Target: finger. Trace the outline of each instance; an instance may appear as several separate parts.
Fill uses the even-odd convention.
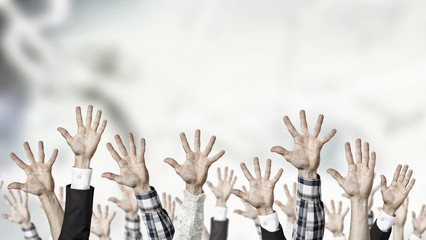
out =
[[[18,199],[19,203],[22,203],[23,201],[22,197],[21,192],[20,190],[17,190]]]
[[[171,195],[168,195],[168,200],[167,205],[169,210],[171,211],[173,209],[171,207],[172,203],[171,199]]]
[[[128,153],[122,141],[121,137],[117,134],[116,136],[115,134],[115,139],[118,146],[119,150],[123,157],[129,156],[128,155]]]
[[[185,133],[182,132],[180,135],[181,142],[185,152],[188,154],[192,152],[192,151],[188,143]]]
[[[369,151],[369,143],[367,142],[365,142],[364,145],[362,159],[363,157],[362,164],[366,167],[368,167],[370,154]]]
[[[98,134],[101,135],[103,134],[107,125],[107,120],[103,120],[101,125],[97,131]]]
[[[371,154],[371,157],[369,163],[369,168],[372,170],[374,170],[376,163],[376,152],[373,151]]]
[[[331,205],[332,213],[336,213],[335,205],[334,200],[331,200]]]
[[[68,144],[70,144],[72,141],[72,137],[67,130],[61,127],[58,127],[57,129],[65,139]]]
[[[203,155],[208,156],[210,153],[212,149],[215,142],[216,138],[215,136],[211,136],[211,137],[208,144],[205,149],[203,153]]]
[[[33,164],[35,163],[35,159],[30,147],[28,143],[29,142],[25,142],[24,144],[24,148],[26,153],[26,155],[30,162]]]
[[[91,105],[89,105],[87,109],[86,118],[86,127],[89,128],[91,127],[92,119],[93,106]]]
[[[3,197],[7,205],[8,205],[11,209],[13,205],[10,201],[6,195],[3,195]]]
[[[342,210],[342,201],[339,201],[338,210],[339,215],[340,214]]]
[[[8,185],[8,189],[18,189],[26,191],[26,187],[24,183],[13,182]]]
[[[235,185],[237,178],[237,176],[235,176],[232,181],[231,183],[231,187],[233,187]]]
[[[269,179],[271,172],[271,159],[267,159],[267,162],[265,170],[264,177],[265,179]]]
[[[294,138],[298,136],[299,135],[300,135],[295,128],[291,122],[288,116],[284,116],[283,120],[289,132],[292,136]]]
[[[297,192],[296,189],[296,182],[294,182],[293,185],[293,197],[295,197]]]
[[[244,216],[245,215],[245,211],[237,209],[233,211],[235,212],[233,213]]]
[[[45,156],[44,151],[44,145],[42,141],[39,141],[38,143],[39,153],[39,157],[38,159],[40,163],[44,163]]]
[[[337,130],[336,129],[332,129],[329,133],[320,140],[322,144],[324,144],[328,142],[328,141],[332,139],[337,132]]]
[[[225,167],[224,173],[224,177],[223,180],[225,181],[229,181],[227,180],[228,178],[228,167]]]
[[[381,185],[379,185],[381,184],[377,185],[374,187],[373,188],[370,194],[372,196],[380,189]]]
[[[271,179],[271,183],[272,181],[275,185],[276,183],[280,178],[283,172],[283,170],[284,169],[280,168],[277,173],[274,177],[275,178]]]
[[[344,218],[348,213],[350,208],[348,207],[347,207],[342,215],[343,215]]]
[[[79,128],[82,127],[83,127],[83,122],[82,117],[81,110],[80,106],[77,106],[76,109],[76,121]]]
[[[403,184],[404,187],[408,187],[407,186],[412,176],[413,172],[414,171],[410,169],[408,172],[408,173],[404,180],[402,184]]]
[[[108,222],[110,222],[114,219],[116,215],[116,211],[114,211],[110,218],[109,217]]]
[[[280,201],[279,200],[275,200],[274,202],[278,207],[283,208],[284,208],[284,204]]]
[[[194,147],[194,151],[196,152],[200,152],[200,131],[198,128],[195,132]]]
[[[130,155],[136,155],[136,148],[134,138],[132,133],[129,133],[128,135],[129,147],[130,151]]]
[[[15,197],[12,191],[10,190],[8,191],[10,196],[12,200],[12,203],[15,205],[17,202]]]
[[[256,156],[253,160],[254,164],[254,168],[256,177],[256,179],[260,179],[261,177],[261,170],[259,162],[259,160]]]
[[[425,211],[426,205],[423,205],[420,211],[419,217],[420,216],[422,216],[426,214],[426,209]]]
[[[180,165],[173,159],[171,158],[167,158],[163,161],[167,163],[172,167],[173,167],[176,172],[176,173],[180,173],[181,169],[181,165]]]
[[[95,212],[92,212],[92,216],[94,220],[97,220],[98,218],[98,216],[96,216]],[[92,227],[91,227],[91,228],[92,233],[94,228]]]
[[[328,169],[327,172],[329,174],[338,182],[339,186],[342,186],[343,182],[344,184],[344,179],[338,171],[334,169]]]
[[[102,174],[101,177],[106,178],[110,180],[114,181],[120,184],[122,183],[121,179],[121,176],[115,174],[110,172],[106,172]]]
[[[167,203],[166,194],[164,191],[162,194],[162,201],[163,205],[165,205],[166,207]]]
[[[414,211],[412,211],[412,219],[415,220],[416,219],[416,215]]]
[[[143,138],[141,138],[140,143],[140,149],[139,154],[143,157],[144,157],[146,148],[146,140]]]
[[[11,218],[11,216],[6,214],[1,214],[0,217],[6,219],[6,220],[10,220]]]
[[[231,192],[231,194],[233,194],[246,201],[247,201],[248,195],[248,194],[240,190],[236,189],[232,189]]]
[[[351,150],[351,147],[349,142],[346,142],[345,144],[345,148],[346,158],[348,165],[350,165],[354,164],[353,157]]]
[[[97,209],[99,218],[103,218],[102,212],[100,204],[97,204]]]
[[[317,122],[312,133],[313,137],[317,138],[321,130],[322,125],[324,117],[321,113],[318,117]]]
[[[214,186],[210,181],[207,181],[206,183],[208,186],[212,191],[213,193],[215,188]]]
[[[282,155],[288,162],[291,157],[291,152],[290,152],[283,147],[279,146],[275,146],[271,148],[271,152],[273,152],[277,153],[281,155]]]
[[[224,149],[223,151],[222,149],[220,152],[213,156],[214,157],[209,158],[209,163],[211,164],[213,163],[222,157],[225,153]]]
[[[404,167],[403,167],[398,179],[398,182],[403,183],[404,180],[408,169],[408,165],[404,165]]]
[[[102,111],[100,110],[98,110],[96,115],[95,120],[93,124],[93,128],[96,132],[99,126],[100,122],[100,120],[102,115]],[[90,128],[90,125],[89,126]]]
[[[104,218],[107,218],[109,214],[109,207],[107,204],[105,207],[105,211]]]
[[[301,128],[303,133],[307,135],[309,134],[308,131],[308,127],[306,117],[305,111],[303,110],[302,109],[299,113],[300,118],[300,122]]]
[[[394,173],[393,179],[392,182],[395,181],[397,181],[399,176],[400,170],[401,172],[402,165],[400,164],[399,163]]]
[[[359,139],[356,139],[355,150],[356,151],[355,154],[356,163],[359,164],[363,163],[362,162],[362,158],[361,143],[361,139],[357,138]]]
[[[326,204],[324,204],[324,207],[325,211],[328,216],[332,214],[328,208]]]
[[[247,168],[245,164],[246,163],[241,163],[240,166],[246,178],[249,182],[254,179],[250,172]]]
[[[28,204],[28,193],[25,193],[24,196],[24,203],[26,207]]]
[[[115,197],[110,197],[109,196],[108,201],[112,202],[116,204],[118,204],[119,200]]]
[[[175,198],[175,202],[176,200],[177,204],[181,206],[183,203],[183,202],[180,198],[176,197]]]
[[[118,164],[120,164],[121,159],[122,160],[121,158],[112,145],[112,144],[108,142],[106,145],[108,150],[109,151],[111,156],[115,159]]]
[[[248,192],[246,187],[243,185],[242,187],[242,191],[246,192],[247,193]]]
[[[54,149],[53,153],[52,154],[47,163],[48,166],[52,167],[56,160],[58,155],[58,149]]]
[[[382,193],[387,190],[387,181],[385,176],[384,175],[380,175],[381,179],[381,191]]]
[[[228,182],[229,182],[233,181],[234,177],[233,179],[234,171],[235,170],[231,170],[230,173],[230,177],[229,175]]]
[[[18,166],[19,167],[24,170],[29,166],[26,164],[18,157],[13,153],[11,153],[10,156],[11,158]]]
[[[219,181],[223,181],[222,174],[221,175],[221,170],[218,166],[217,171],[218,179]]]
[[[285,194],[288,200],[289,198],[290,200],[291,196],[289,192],[287,184],[284,184],[284,188]]]
[[[417,180],[413,178],[407,188],[406,188],[408,192],[411,191],[411,190],[413,187],[416,181]]]

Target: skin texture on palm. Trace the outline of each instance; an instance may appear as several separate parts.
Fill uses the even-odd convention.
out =
[[[121,191],[123,196],[121,200],[120,200],[115,197],[109,197],[108,200],[114,203],[125,212],[126,216],[132,219],[136,219],[138,215],[139,207],[139,205],[132,189],[130,189],[122,185],[118,184],[119,188]]]
[[[337,131],[334,129],[329,132],[326,136],[321,139],[317,139],[320,132],[324,117],[323,115],[319,115],[316,125],[312,133],[309,133],[306,118],[305,111],[301,110],[299,114],[300,116],[300,122],[302,134],[297,131],[291,122],[288,116],[284,116],[283,120],[289,132],[293,137],[295,145],[291,151],[288,150],[281,146],[275,146],[270,150],[281,155],[289,162],[298,169],[299,175],[305,178],[316,179],[317,175],[316,171],[320,163],[320,152],[325,143],[326,143],[334,136]]]
[[[228,177],[228,167],[225,167],[223,179],[222,176],[221,169],[217,167],[217,173],[218,181],[217,186],[215,186],[209,181],[207,181],[207,184],[212,191],[216,198],[216,206],[221,207],[226,207],[227,200],[229,199],[231,191],[233,188],[237,179],[236,175],[234,178],[234,172],[232,169]]]
[[[237,209],[233,212],[244,217],[251,219],[257,223],[259,222],[258,217],[258,213],[255,207],[254,207],[246,201],[241,198],[239,198],[243,204],[245,209],[246,210],[243,210]],[[244,193],[248,193],[248,192],[245,186],[242,186],[242,190]]]
[[[22,198],[21,191],[17,190],[16,192],[17,192],[18,199],[16,199],[12,191],[10,190],[9,189],[9,193],[11,200],[10,202],[9,198],[5,195],[4,194],[4,199],[6,203],[10,208],[11,209],[11,213],[10,215],[6,214],[1,214],[0,217],[19,224],[24,228],[27,228],[31,226],[30,214],[28,210],[28,193],[24,193],[24,198]]]
[[[384,204],[382,210],[386,213],[391,216],[395,216],[395,212],[401,205],[407,197],[409,193],[413,187],[415,183],[415,179],[414,178],[410,181],[413,171],[409,170],[407,173],[408,165],[405,165],[402,169],[402,165],[399,164],[397,167],[393,177],[393,179],[389,187],[387,187],[387,181],[385,176],[381,174],[381,189],[382,197]]]
[[[53,239],[58,239],[61,230],[64,212],[54,192],[54,181],[52,175],[52,166],[56,159],[58,152],[57,148],[54,150],[52,155],[48,162],[45,163],[44,146],[41,140],[38,144],[39,149],[38,162],[36,162],[33,154],[28,143],[24,143],[24,148],[30,164],[28,165],[13,153],[10,155],[12,159],[20,168],[24,170],[27,176],[27,181],[23,183],[14,182],[8,185],[8,189],[19,189],[25,192],[38,196],[42,204],[44,210],[48,218]]]
[[[172,197],[170,194],[162,193],[162,203],[167,212],[172,220],[172,221],[176,221],[177,220],[177,216],[175,214],[176,201],[172,201]]]
[[[342,203],[343,202],[339,201],[339,206],[337,212],[336,210],[334,200],[331,200],[331,212],[329,209],[325,204],[325,211],[328,218],[325,225],[326,229],[327,229],[332,232],[334,237],[339,237],[343,235],[344,225],[344,220],[346,216],[349,211],[349,207],[344,210],[346,211],[342,212]]]
[[[174,159],[170,158],[166,158],[164,161],[174,168],[177,174],[185,181],[186,185],[186,190],[190,193],[194,195],[198,195],[202,194],[202,188],[207,179],[209,167],[224,155],[225,151],[223,150],[211,157],[208,156],[212,150],[216,137],[212,136],[206,148],[201,153],[200,129],[195,131],[194,151],[192,151],[189,145],[186,137],[184,133],[180,133],[180,137],[186,156],[186,161],[181,165],[177,163]]]
[[[103,173],[102,177],[112,180],[122,185],[132,188],[136,194],[141,194],[146,193],[152,191],[149,182],[149,174],[146,166],[144,157],[146,144],[144,137],[140,141],[140,149],[138,153],[136,150],[136,146],[132,132],[128,134],[130,152],[127,151],[119,135],[115,135],[115,139],[122,156],[121,158],[110,142],[107,143],[107,147],[111,155],[115,160],[118,164],[120,168],[120,175],[115,174],[110,172]]]
[[[287,217],[287,221],[293,224],[296,217],[296,203],[297,195],[296,184],[294,181],[293,185],[293,189],[292,193],[294,194],[290,194],[287,184],[284,184],[284,191],[287,198],[287,200],[286,204],[284,204],[280,201],[279,200],[275,200],[275,204],[280,207],[281,210],[285,213]]]
[[[372,208],[374,201],[374,196],[377,191],[381,188],[381,185],[380,184],[376,186],[372,188],[372,189],[369,196],[368,201],[368,210],[369,212]],[[348,196],[345,192],[344,194],[343,192],[342,197],[344,197],[350,200],[349,194]]]
[[[398,208],[396,212],[395,211],[396,217],[393,226],[393,239],[396,240],[403,240],[404,238],[404,226],[406,221],[408,210],[408,205],[409,201],[408,197],[407,197],[402,205]]]
[[[343,178],[339,172],[334,169],[328,169],[327,171],[338,183],[349,197],[351,201],[351,223],[349,239],[370,239],[368,224],[368,199],[370,195],[374,177],[374,169],[376,161],[376,153],[372,151],[370,159],[369,147],[369,143],[364,143],[364,147],[362,152],[361,145],[361,140],[357,138],[355,149],[355,163],[352,154],[350,144],[347,142],[345,146],[346,157],[348,165],[348,174]]]
[[[83,124],[81,109],[80,106],[76,107],[76,119],[78,128],[77,132],[73,138],[67,130],[61,127],[57,129],[65,139],[67,143],[71,148],[75,155],[75,167],[79,168],[86,169],[90,168],[90,162],[96,150],[106,126],[107,122],[105,119],[100,126],[100,120],[102,115],[102,111],[98,110],[93,124],[92,121],[93,106],[89,105],[87,109],[86,121],[86,125]]]
[[[419,237],[423,234],[426,229],[426,205],[423,205],[419,213],[418,217],[416,217],[416,214],[413,210],[412,213],[412,218],[413,230],[413,234],[418,237]]]
[[[116,216],[116,212],[114,211],[112,215],[108,216],[109,214],[109,208],[106,204],[105,209],[103,214],[101,208],[100,204],[97,205],[98,215],[96,215],[93,211],[93,220],[91,228],[91,232],[95,234],[95,235],[99,237],[99,239],[106,240],[110,239],[109,237],[110,233],[110,229],[111,223],[115,216]]]
[[[257,209],[258,215],[268,215],[273,213],[274,193],[274,188],[276,183],[280,178],[283,172],[281,167],[278,172],[274,178],[270,179],[271,169],[271,160],[267,159],[266,167],[265,169],[264,176],[261,175],[261,171],[259,163],[259,160],[256,156],[254,159],[254,166],[256,178],[254,178],[246,167],[245,163],[241,163],[240,165],[243,172],[250,184],[250,190],[246,192],[236,189],[231,190],[231,193],[241,198],[250,204]]]

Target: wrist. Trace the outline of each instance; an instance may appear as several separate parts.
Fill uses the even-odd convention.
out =
[[[396,209],[395,211],[393,208],[386,204],[384,204],[382,208],[382,211],[389,215],[390,216],[395,216]]]
[[[203,193],[202,186],[191,184],[186,184],[186,188],[185,189],[190,193],[193,195],[197,196]]]
[[[294,216],[287,216],[287,221],[290,223],[294,223],[296,217]]]
[[[308,179],[317,179],[317,172],[316,170],[308,169],[304,169],[302,170],[298,170],[298,175],[303,178]]]
[[[100,236],[99,239],[102,240],[109,240],[110,239],[109,236]]]
[[[333,237],[335,238],[343,236],[343,232],[339,232],[341,231],[337,232],[333,232]]]
[[[150,187],[149,183],[143,183],[145,184],[140,184],[133,188],[135,194],[144,194],[149,192],[152,191],[151,186]]]
[[[253,219],[255,223],[256,224],[260,224],[259,218],[257,217],[254,219]]]
[[[219,207],[226,207],[226,202],[228,201],[223,199],[217,198],[216,202],[216,206]]]
[[[137,219],[138,217],[138,213],[136,212],[126,212],[126,214],[125,214],[127,218],[132,219]]]
[[[25,221],[20,224],[21,227],[24,228],[30,228],[31,226],[32,225],[30,220],[26,221]]]
[[[264,216],[269,215],[275,212],[273,211],[272,207],[259,207],[261,208],[257,208],[258,215],[260,216]]]
[[[421,232],[419,230],[415,229],[414,229],[412,234],[419,238],[421,237]]]
[[[83,157],[84,156],[76,155],[75,158],[74,167],[84,169],[89,169],[90,167],[90,161],[91,159]]]

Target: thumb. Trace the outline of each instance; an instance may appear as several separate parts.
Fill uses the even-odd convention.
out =
[[[328,175],[329,174],[337,181],[340,186],[342,186],[342,185],[344,181],[344,179],[337,170],[333,169],[331,169],[331,168],[327,170]]]
[[[163,161],[165,162],[175,169],[176,173],[179,173],[181,168],[181,166],[172,158],[167,158]]]

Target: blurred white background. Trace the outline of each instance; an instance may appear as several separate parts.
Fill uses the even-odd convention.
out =
[[[346,207],[350,203],[341,197],[342,190],[324,170],[333,167],[346,174],[344,143],[359,138],[370,142],[370,148],[378,153],[376,173],[391,178],[397,163],[409,164],[417,181],[411,193],[409,209],[418,212],[425,199],[426,180],[425,172],[426,121],[425,117],[426,39],[426,2],[420,0],[408,1],[397,0],[361,1],[297,1],[277,0],[263,1],[245,0],[180,1],[90,0],[0,0],[0,173],[6,184],[0,193],[7,194],[6,185],[14,181],[25,181],[25,175],[8,156],[11,151],[24,158],[22,143],[28,141],[34,150],[39,139],[45,141],[46,155],[59,148],[59,157],[53,168],[56,186],[69,184],[73,159],[71,151],[55,128],[61,126],[75,133],[75,106],[93,104],[96,109],[102,109],[108,125],[91,165],[94,170],[92,184],[95,188],[95,203],[107,204],[118,213],[113,223],[111,239],[122,239],[124,232],[124,213],[106,199],[111,196],[122,197],[116,184],[99,177],[105,171],[118,171],[118,167],[104,146],[116,133],[124,136],[130,131],[147,140],[147,160],[152,184],[159,191],[182,197],[184,183],[162,159],[172,156],[182,164],[185,156],[179,140],[179,132],[186,132],[191,143],[195,129],[201,129],[204,144],[212,134],[218,136],[213,152],[225,149],[226,155],[212,166],[208,179],[216,183],[216,167],[230,166],[238,175],[237,187],[248,184],[238,165],[245,161],[251,170],[253,156],[260,156],[263,167],[267,158],[273,159],[273,172],[284,167],[284,173],[276,188],[276,198],[286,202],[282,185],[296,180],[296,170],[281,157],[270,152],[272,146],[281,145],[291,149],[294,144],[281,119],[288,114],[295,126],[299,126],[298,111],[305,108],[310,126],[314,126],[318,114],[323,113],[325,118],[321,137],[335,127],[339,132],[323,149],[319,172],[322,178],[324,203],[329,204],[330,199],[343,200]],[[234,195],[228,202],[230,223],[229,239],[258,239],[253,222],[231,212],[244,206]],[[47,220],[36,197],[30,196],[32,219],[43,239],[50,238]],[[19,226],[0,218],[2,239],[24,238]],[[206,185],[205,222],[208,229],[215,205],[214,196]],[[404,234],[408,237],[413,229],[409,213]],[[373,210],[382,205],[381,194],[377,192]],[[0,213],[10,213],[7,204],[0,202]],[[345,234],[349,232],[349,214],[345,224]],[[283,224],[285,215],[276,207]],[[326,230],[326,239],[333,236]]]

